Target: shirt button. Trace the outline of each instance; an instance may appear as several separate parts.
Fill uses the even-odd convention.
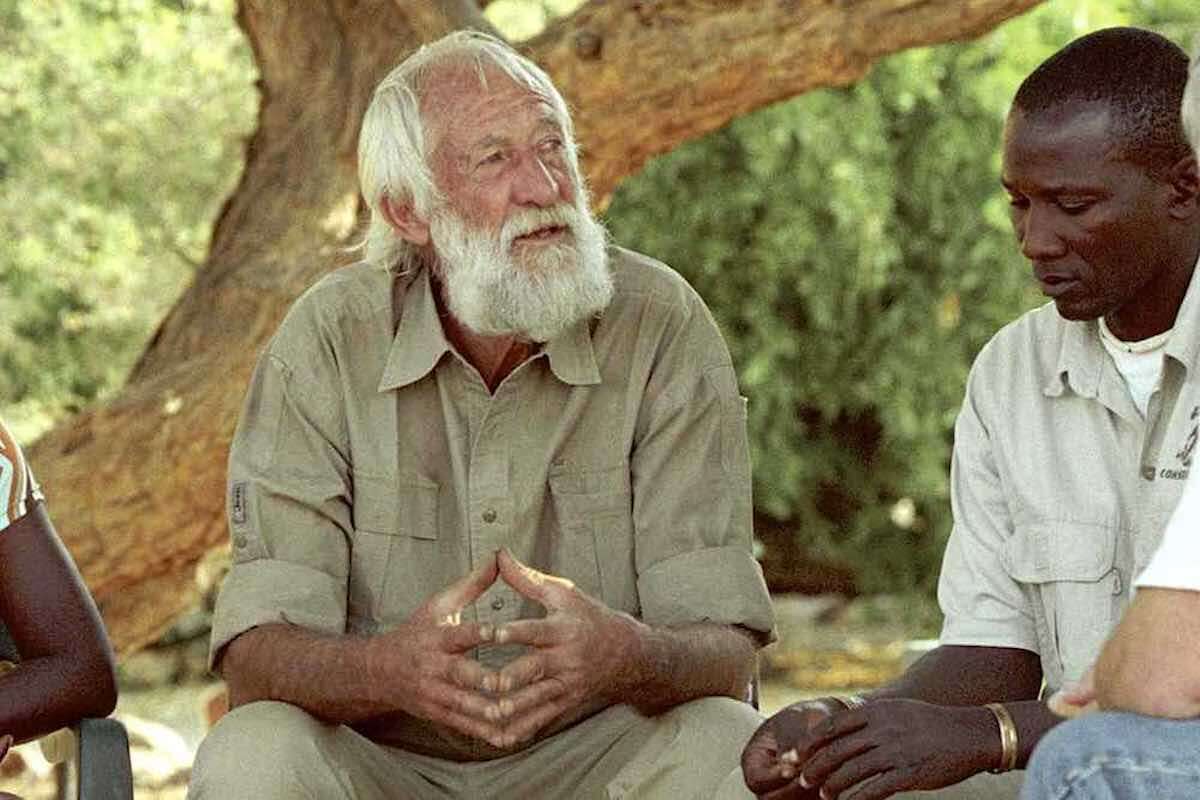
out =
[[[1155,467],[1151,465],[1147,465],[1142,467],[1142,476],[1145,480],[1150,481],[1154,480],[1155,476]]]
[[[244,548],[247,543],[247,538],[243,535],[239,535],[235,537],[234,542],[235,546],[239,548]]]
[[[494,611],[498,611],[502,610],[505,604],[505,600],[501,597],[495,597],[491,603],[491,607]]]
[[[493,523],[497,518],[496,512],[492,509],[487,509],[482,513],[482,518],[485,523]]]

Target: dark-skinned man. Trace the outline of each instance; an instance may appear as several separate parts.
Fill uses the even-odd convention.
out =
[[[956,428],[952,470],[953,529],[940,575],[939,598],[945,617],[940,644],[893,683],[862,698],[827,698],[794,705],[765,722],[742,754],[746,784],[761,797],[875,800],[911,790],[937,790],[938,798],[1014,798],[1021,774],[988,775],[1022,768],[1040,737],[1060,721],[1038,697],[1043,684],[1053,690],[1081,680],[1120,617],[1133,580],[1153,554],[1189,471],[1200,418],[1200,289],[1192,279],[1200,247],[1196,162],[1181,128],[1179,109],[1188,69],[1186,54],[1160,36],[1133,29],[1111,29],[1084,36],[1050,58],[1022,83],[1005,126],[1002,174],[1018,242],[1042,290],[1053,301],[1008,325],[981,351],[972,369]]]
[[[1068,687],[1050,699],[1050,707],[1073,720],[1059,726],[1040,741],[1027,768],[1021,800],[1193,800],[1200,795],[1200,473],[1190,472],[1187,484],[1155,555],[1134,582],[1137,592],[1096,663],[1079,686]],[[1194,151],[1200,154],[1200,70],[1193,59],[1182,106],[1182,121]]]
[[[372,212],[363,261],[320,280],[291,310],[256,368],[230,457],[229,517],[234,561],[214,613],[212,656],[229,685],[232,710],[210,733],[197,755],[192,798],[463,798],[702,798],[733,772],[742,747],[761,719],[744,701],[756,650],[773,631],[769,597],[751,550],[749,462],[743,403],[727,349],[703,302],[675,272],[647,258],[611,246],[589,212],[566,103],[542,70],[504,44],[480,33],[457,32],[416,52],[382,80],[364,117],[359,149],[360,186]]]

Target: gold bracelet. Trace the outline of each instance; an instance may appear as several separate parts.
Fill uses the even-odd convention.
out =
[[[989,703],[985,705],[995,718],[999,727],[1002,751],[999,766],[990,770],[993,775],[1013,770],[1016,766],[1018,757],[1018,734],[1016,725],[1008,709],[1000,703]]]

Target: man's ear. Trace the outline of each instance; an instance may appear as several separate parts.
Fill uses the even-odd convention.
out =
[[[1169,212],[1174,219],[1187,219],[1193,217],[1200,209],[1200,172],[1195,155],[1190,155],[1176,162],[1170,169],[1167,176],[1168,182],[1172,188],[1172,194]]]
[[[430,236],[429,223],[417,215],[410,202],[399,202],[392,200],[389,196],[384,196],[381,201],[381,209],[384,216],[401,238],[419,247],[424,247],[430,243]]]

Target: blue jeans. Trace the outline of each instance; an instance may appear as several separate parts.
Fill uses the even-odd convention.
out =
[[[1048,733],[1038,745],[1029,763],[1021,800],[1194,800],[1200,797],[1200,720],[1174,721],[1124,713],[1100,712],[1062,723]]]

